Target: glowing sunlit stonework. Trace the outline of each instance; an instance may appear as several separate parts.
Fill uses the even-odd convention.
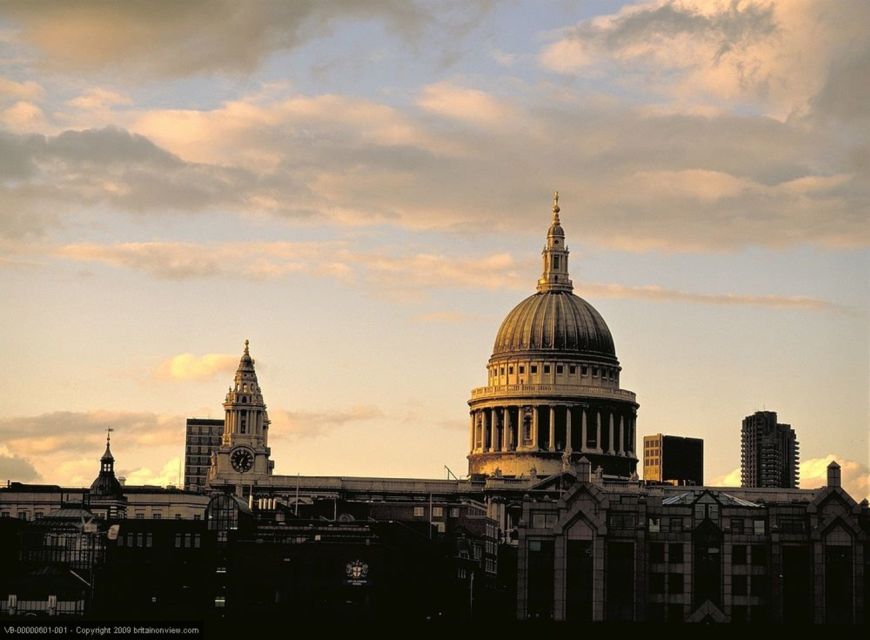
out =
[[[244,487],[252,486],[271,476],[274,464],[269,458],[268,435],[269,421],[261,389],[258,383],[253,360],[250,355],[247,341],[232,385],[228,390],[224,404],[225,412],[224,430],[220,447],[214,454],[208,478],[209,485],[213,488],[232,487],[238,495],[242,495]]]
[[[535,294],[525,299],[508,314],[499,329],[488,365],[488,385],[471,390],[469,473],[506,476],[553,475],[584,457],[605,474],[626,477],[633,476],[637,462],[635,448],[637,404],[634,393],[619,388],[620,366],[610,331],[600,314],[587,302],[574,294],[568,268],[569,253],[559,215],[558,191],[553,200],[553,216],[543,254],[543,271]]]

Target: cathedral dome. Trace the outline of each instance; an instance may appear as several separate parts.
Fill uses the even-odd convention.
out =
[[[523,300],[507,315],[497,334],[493,350],[493,358],[512,354],[534,352],[556,353],[567,356],[576,355],[604,357],[609,360],[616,357],[613,339],[604,319],[588,302],[568,291],[540,291]]]

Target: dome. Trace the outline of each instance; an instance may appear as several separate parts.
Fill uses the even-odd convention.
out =
[[[579,355],[605,358],[609,360],[616,360],[613,338],[603,318],[588,302],[568,291],[543,291],[532,295],[521,302],[507,315],[497,334],[493,350],[493,358],[520,352],[557,352],[561,355]]]

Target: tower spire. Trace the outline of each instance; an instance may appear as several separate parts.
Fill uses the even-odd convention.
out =
[[[569,252],[565,243],[565,233],[561,226],[559,214],[561,210],[559,204],[559,192],[554,190],[552,210],[553,215],[551,224],[548,230],[546,245],[542,253],[543,259],[543,274],[538,281],[537,290],[542,293],[553,291],[573,291],[573,285],[569,277],[568,268],[568,258]]]

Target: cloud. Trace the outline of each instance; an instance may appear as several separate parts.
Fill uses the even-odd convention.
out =
[[[870,469],[867,464],[846,458],[838,454],[830,453],[822,457],[809,459],[800,461],[800,486],[804,488],[814,488],[827,485],[827,466],[832,461],[836,461],[841,467],[841,482],[844,489],[857,501],[870,497]]]
[[[23,482],[29,482],[39,480],[40,476],[33,465],[26,459],[10,453],[0,450],[0,480],[9,480]]]
[[[485,126],[499,126],[516,117],[515,111],[492,96],[480,90],[460,86],[450,82],[444,81],[424,87],[417,99],[417,105],[427,111],[449,118]]]
[[[23,132],[34,132],[42,130],[45,126],[46,122],[44,114],[41,108],[32,102],[21,100],[4,109],[0,110],[0,124],[6,128]]]
[[[309,411],[270,411],[269,416],[272,423],[270,430],[270,436],[278,438],[300,438],[317,437],[342,426],[359,422],[366,422],[384,417],[384,413],[377,407],[372,405],[358,405],[342,411],[313,412]]]
[[[426,291],[447,288],[490,290],[498,289],[527,290],[531,281],[531,261],[518,261],[506,253],[470,257],[439,254],[408,254],[353,250],[345,241],[323,242],[241,242],[206,244],[184,243],[125,243],[102,245],[92,244],[9,246],[10,267],[22,267],[21,258],[53,257],[76,262],[94,263],[135,270],[161,279],[182,280],[201,278],[243,278],[274,279],[296,274],[313,275],[396,295],[422,297]],[[854,313],[852,308],[811,296],[756,294],[689,292],[653,285],[638,286],[576,281],[574,290],[580,295],[595,298],[630,299],[701,304],[753,306],[778,309]],[[161,363],[156,372],[158,377],[169,379],[205,379],[217,373],[233,371],[237,361],[233,355],[209,354],[198,357],[193,354],[180,354]],[[415,319],[422,322],[460,323],[474,318],[457,311],[441,311],[417,315]],[[319,258],[328,253],[334,260],[324,262]]]
[[[629,286],[614,284],[582,283],[578,288],[583,295],[600,298],[619,298],[682,302],[701,304],[755,306],[774,308],[815,311],[848,312],[847,308],[822,299],[804,296],[755,295],[735,294],[717,294],[688,292],[664,288],[657,286]]]
[[[183,462],[180,456],[176,456],[165,462],[159,471],[154,471],[149,467],[145,466],[128,469],[120,469],[115,473],[119,477],[125,477],[127,485],[182,486],[184,481],[183,475]]]
[[[18,82],[4,77],[0,77],[0,99],[9,98],[24,100],[36,100],[42,97],[44,90],[40,84],[32,80],[28,80],[24,82]]]
[[[856,501],[860,501],[866,497],[870,497],[870,469],[867,464],[852,460],[836,454],[831,453],[822,457],[800,460],[799,469],[800,487],[806,489],[813,489],[826,486],[827,482],[827,466],[832,461],[836,461],[841,467],[841,483],[843,487]],[[741,482],[740,468],[738,467],[727,474],[714,479],[710,486],[740,486]]]
[[[175,380],[209,380],[220,374],[233,373],[238,365],[238,356],[223,354],[205,354],[201,356],[197,356],[191,353],[183,353],[172,357],[162,362],[155,371],[156,378]]]
[[[60,0],[53,2],[4,2],[2,9],[6,22],[19,30],[18,39],[38,50],[42,65],[64,71],[92,71],[110,69],[133,75],[153,78],[174,77],[211,72],[250,72],[272,53],[293,49],[311,40],[332,33],[335,23],[343,19],[380,20],[394,32],[412,39],[432,17],[416,4],[398,0],[372,0],[362,3],[349,0],[284,2],[277,0],[265,0],[244,8],[229,0],[190,0],[186,2],[131,0],[122,3],[80,2],[71,8],[67,3]]]
[[[66,131],[57,135],[26,135],[0,131],[0,169],[6,178],[0,186],[0,237],[20,238],[73,222],[78,214],[172,216],[216,213],[335,226],[384,225],[474,233],[539,229],[548,218],[547,195],[556,187],[563,193],[565,229],[602,245],[629,251],[721,251],[756,245],[779,247],[807,244],[837,249],[867,246],[870,236],[864,215],[870,196],[870,161],[866,156],[866,130],[849,134],[809,121],[783,123],[763,116],[669,112],[586,97],[563,89],[559,101],[535,96],[494,128],[451,117],[435,118],[420,108],[401,108],[341,95],[250,96],[207,110],[128,111],[87,117],[125,121],[128,129],[113,127]],[[456,115],[498,113],[491,110],[457,109]],[[451,91],[484,93],[444,84]]]
[[[141,446],[162,445],[175,442],[181,447],[184,436],[184,419],[180,417],[143,412],[97,411],[86,412],[54,412],[34,416],[0,418],[0,437],[10,450],[17,454],[36,458],[59,453],[72,455],[87,454],[97,459],[103,451],[107,426],[116,430],[114,443],[123,449]]]
[[[111,90],[95,87],[76,97],[67,101],[67,105],[77,109],[88,110],[105,110],[117,105],[127,105],[132,104],[132,100],[127,96]]]
[[[779,118],[806,114],[812,106],[830,111],[819,96],[836,97],[837,104],[842,106],[841,97],[861,109],[856,99],[836,95],[840,90],[842,77],[857,79],[857,59],[866,78],[867,37],[863,27],[870,19],[870,7],[860,0],[839,2],[835,7],[823,0],[785,0],[778,2],[687,0],[660,0],[626,6],[614,14],[592,18],[564,30],[540,52],[539,61],[548,70],[569,74],[600,74],[602,69],[644,89],[663,90],[676,100],[749,102],[763,106]]]

